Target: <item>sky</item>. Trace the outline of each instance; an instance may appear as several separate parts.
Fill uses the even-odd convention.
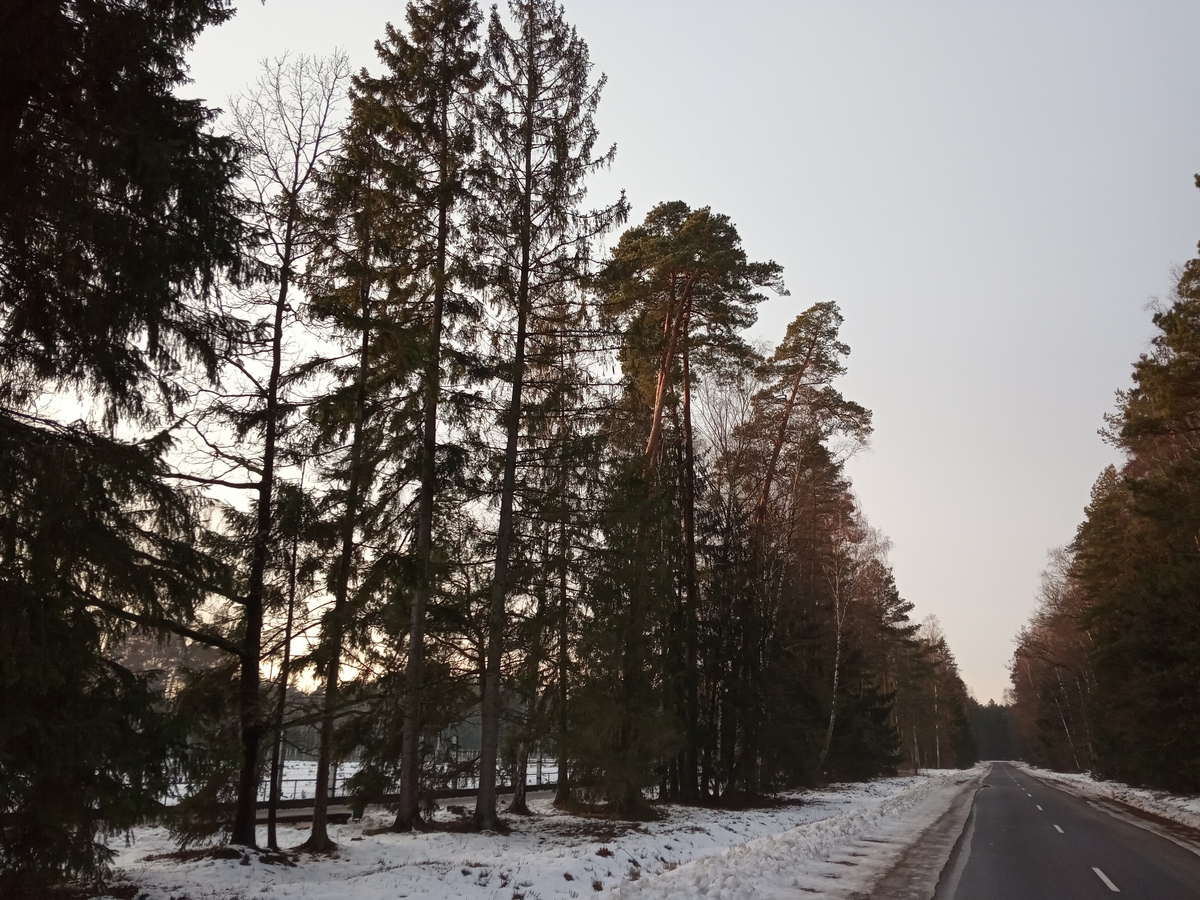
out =
[[[1153,334],[1148,303],[1170,295],[1174,269],[1195,255],[1200,233],[1200,118],[1191,105],[1200,86],[1200,2],[1092,0],[876,0],[564,0],[565,11],[608,81],[597,118],[603,142],[618,144],[615,166],[592,186],[597,205],[627,190],[635,223],[656,203],[676,199],[731,216],[751,257],[782,263],[790,296],[765,302],[751,336],[775,343],[794,316],[818,301],[835,300],[845,317],[842,336],[852,349],[841,391],[875,413],[872,446],[847,466],[865,514],[893,541],[891,560],[901,593],[915,604],[914,617],[938,616],[968,686],[980,701],[1003,699],[1015,635],[1031,614],[1048,549],[1071,541],[1100,469],[1120,458],[1096,433]],[[372,44],[404,16],[398,0],[241,0],[235,20],[202,35],[191,55],[193,93],[220,107],[254,80],[263,57],[345,49],[354,67],[378,70]]]

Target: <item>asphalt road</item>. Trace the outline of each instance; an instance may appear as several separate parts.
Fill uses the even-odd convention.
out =
[[[972,814],[935,894],[935,900],[1095,900],[1117,896],[1155,900],[1200,900],[1200,846],[1179,835],[1170,838],[1148,829],[1155,827],[1103,804],[1090,802],[1048,786],[1011,765],[996,763],[977,794]]]

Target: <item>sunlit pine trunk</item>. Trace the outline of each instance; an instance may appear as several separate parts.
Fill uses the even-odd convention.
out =
[[[630,751],[635,735],[633,704],[635,685],[643,665],[641,628],[644,615],[649,599],[649,556],[647,515],[654,492],[654,478],[658,465],[666,396],[680,335],[690,307],[692,280],[688,278],[681,289],[673,278],[671,298],[664,315],[664,330],[667,340],[657,375],[655,398],[652,412],[651,427],[644,454],[642,487],[643,497],[635,539],[636,583],[622,623],[621,698],[621,714],[617,730],[616,750],[621,757]],[[643,804],[640,792],[632,785],[626,785],[622,796],[617,799],[618,812],[631,813]]]
[[[1068,743],[1077,772],[1082,770],[1075,741],[1060,702],[1058,693],[1054,693],[1055,702]],[[1056,664],[1054,667],[1056,678],[1059,684],[1060,691],[1065,696],[1066,691],[1062,681],[1061,672]]]
[[[651,476],[657,465],[662,431],[662,422],[668,384],[682,330],[685,326],[689,317],[693,280],[686,277],[682,286],[676,284],[678,276],[672,278],[672,294],[664,319],[664,331],[667,337],[667,342],[657,375],[655,399],[652,412],[651,427],[645,450],[644,474],[648,491]]]
[[[683,472],[682,499],[685,548],[684,553],[685,595],[684,622],[685,741],[679,776],[680,798],[684,803],[695,803],[698,798],[698,720],[699,716],[698,683],[698,623],[699,605],[695,533],[695,466],[690,387],[690,342],[688,338],[688,324],[684,322],[682,338],[682,360]]]
[[[935,742],[935,765],[939,770],[942,766],[941,762],[940,749],[939,689],[936,677],[933,684],[934,702],[934,718],[933,718]]]

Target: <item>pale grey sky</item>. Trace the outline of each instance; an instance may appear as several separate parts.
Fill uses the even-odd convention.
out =
[[[966,681],[980,700],[1002,699],[1014,635],[1029,615],[1047,549],[1071,540],[1095,476],[1115,455],[1095,433],[1152,332],[1146,302],[1170,292],[1173,268],[1195,255],[1200,232],[1200,193],[1192,184],[1200,165],[1200,117],[1192,106],[1200,86],[1200,2],[1031,0],[922,2],[833,0],[565,0],[566,12],[610,81],[598,116],[604,141],[619,144],[614,171],[595,187],[602,196],[626,188],[636,222],[657,202],[676,199],[731,215],[752,258],[773,258],[784,266],[791,297],[764,306],[755,335],[775,342],[794,315],[821,299],[840,303],[852,352],[842,391],[875,411],[873,449],[849,466],[868,518],[894,541],[892,560],[901,592],[916,604],[915,617],[939,616]],[[340,45],[356,67],[374,67],[373,41],[405,14],[401,0],[242,0],[237,18],[203,36],[191,58],[196,93],[219,106],[256,76],[258,59],[285,51],[325,53]]]

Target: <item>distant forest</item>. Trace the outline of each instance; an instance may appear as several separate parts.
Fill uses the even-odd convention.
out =
[[[449,777],[439,737],[471,715],[481,724],[475,829],[498,829],[497,772],[517,772],[535,745],[558,756],[557,804],[622,817],[654,816],[652,801],[734,804],[788,788],[975,762],[968,695],[937,620],[914,624],[888,563],[889,540],[868,524],[843,468],[871,437],[871,413],[834,387],[846,364],[841,310],[826,301],[801,311],[769,350],[747,341],[760,301],[785,294],[782,267],[750,256],[731,218],[700,204],[661,202],[630,226],[626,198],[591,199],[588,180],[614,158],[593,124],[603,87],[582,40],[552,0],[513,0],[486,18],[473,0],[413,0],[402,24],[381,31],[375,70],[352,73],[343,55],[265,60],[259,79],[221,115],[186,94],[186,52],[200,32],[234,14],[224,0],[131,0],[118,4],[33,0],[0,15],[0,605],[0,892],[9,897],[60,878],[102,879],[110,854],[98,838],[160,817],[184,845],[214,839],[253,847],[259,785],[277,785],[284,729],[308,724],[319,732],[318,797],[308,849],[330,849],[325,796],[331,766],[353,749],[363,765],[351,786],[359,803],[389,799],[399,831],[420,828],[428,794]],[[1108,475],[1076,560],[1084,579],[1134,548],[1195,554],[1182,521],[1160,543],[1137,504],[1168,512],[1187,492],[1150,490],[1193,458],[1155,426],[1138,392],[1129,473]],[[1084,625],[1091,668],[1063,668],[1071,735],[1038,734],[1035,746],[1074,766],[1092,743],[1075,690],[1105,694],[1123,742],[1151,712],[1193,734],[1197,720],[1136,704],[1140,684],[1109,663],[1124,654],[1123,584]],[[1047,718],[1018,687],[1021,715]],[[161,799],[179,782],[189,795],[168,809]],[[505,814],[527,814],[520,784]],[[1187,634],[1164,621],[1155,633],[1183,642]],[[1035,663],[1040,696],[1059,698]]]
[[[1052,552],[1042,580],[1037,610],[1020,635],[1012,666],[1013,714],[1033,761],[1060,770],[1087,771],[1133,784],[1189,793],[1200,793],[1200,258],[1184,265],[1172,296],[1153,311],[1156,332],[1149,349],[1133,366],[1133,387],[1117,392],[1117,408],[1108,418],[1103,437],[1124,455],[1123,465],[1107,467],[1099,476],[1073,542]]]

